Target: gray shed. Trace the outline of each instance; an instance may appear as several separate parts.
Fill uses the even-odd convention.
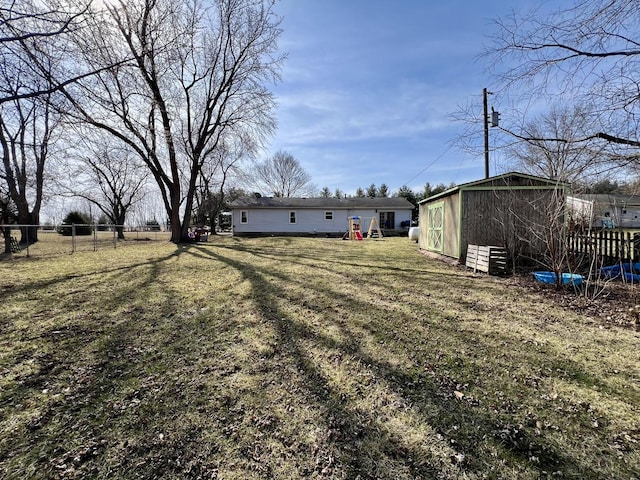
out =
[[[568,185],[552,180],[515,172],[505,174],[460,185],[421,201],[419,205],[419,248],[465,261],[468,245],[493,245],[507,247],[511,258],[536,257],[545,254],[549,244],[549,237],[552,233],[561,231],[564,225],[566,189]]]

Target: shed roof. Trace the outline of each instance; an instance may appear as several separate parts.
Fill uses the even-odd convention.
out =
[[[337,209],[378,209],[383,208],[401,210],[409,210],[414,208],[414,205],[405,198],[401,197],[385,197],[363,198],[359,197],[337,198],[327,198],[323,197],[305,198],[261,197],[250,196],[239,198],[230,203],[231,208],[235,209],[242,208],[280,208]]]
[[[433,200],[451,195],[463,190],[479,189],[493,183],[500,182],[504,182],[504,187],[515,189],[524,188],[510,183],[516,179],[527,180],[532,182],[536,182],[543,186],[555,188],[563,188],[568,187],[568,184],[555,180],[517,172],[509,172],[504,174],[470,182],[455,186],[445,191],[422,200],[418,203],[425,203]],[[529,185],[525,188],[532,188]]]

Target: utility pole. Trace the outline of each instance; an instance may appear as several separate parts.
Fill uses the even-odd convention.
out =
[[[489,177],[489,123],[488,100],[488,95],[493,93],[487,90],[487,88],[483,88],[484,131],[484,148],[485,170],[485,179]],[[499,126],[499,120],[500,114],[492,108],[491,117],[491,126],[495,127]]]
[[[483,88],[483,106],[484,114],[483,118],[484,124],[484,149],[485,171],[485,179],[489,177],[489,137],[488,114],[488,101],[487,97],[490,92],[487,91],[487,88]]]

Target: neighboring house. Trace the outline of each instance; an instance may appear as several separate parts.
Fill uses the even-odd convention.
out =
[[[572,221],[576,224],[594,228],[640,229],[640,196],[634,195],[608,194],[578,194],[567,197],[567,208]]]
[[[231,203],[233,234],[237,236],[282,235],[301,235],[342,236],[349,228],[349,217],[357,216],[361,218],[361,229],[363,233],[367,232],[372,219],[375,219],[385,235],[390,235],[408,232],[413,206],[406,198],[395,197],[355,198],[278,198],[254,196],[239,198]]]
[[[562,232],[564,222],[565,194],[566,185],[556,181],[514,172],[460,185],[421,201],[419,205],[419,248],[458,259],[464,263],[468,245],[493,245],[507,248],[513,261],[518,261],[524,257],[534,257],[544,254],[548,248],[549,234],[553,232]]]

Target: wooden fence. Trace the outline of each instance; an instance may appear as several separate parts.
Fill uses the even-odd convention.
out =
[[[600,230],[583,233],[575,232],[568,233],[568,246],[569,252],[577,255],[582,254],[591,258],[596,256],[605,263],[613,263],[621,261],[625,261],[640,262],[640,233],[636,233],[607,230]]]

